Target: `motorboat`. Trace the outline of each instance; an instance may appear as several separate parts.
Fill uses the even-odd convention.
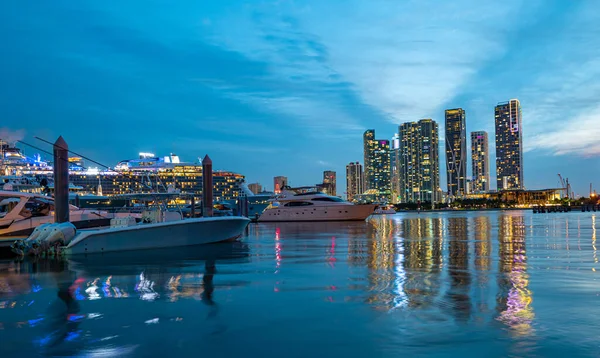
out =
[[[327,195],[321,192],[312,192],[298,193],[291,191],[285,190],[268,201],[271,203],[258,218],[258,222],[291,222],[302,221],[306,222],[325,221],[363,221],[373,213],[377,205],[373,204],[355,204],[334,196]]]
[[[4,246],[8,246],[16,239],[28,237],[40,225],[54,222],[54,198],[43,195],[10,191],[0,191],[0,247]],[[110,213],[102,210],[82,209],[70,204],[70,220],[77,229],[81,229],[104,226],[109,226],[111,219],[132,216],[130,213]]]
[[[376,215],[391,215],[396,214],[396,211],[392,205],[379,205],[375,210],[373,214]]]
[[[112,219],[109,226],[90,229],[75,229],[68,223],[59,223],[52,225],[40,227],[25,240],[15,241],[11,247],[15,253],[22,255],[27,254],[41,255],[45,252],[69,255],[115,252],[150,249],[166,249],[235,240],[241,237],[250,220],[244,217],[225,216],[221,217],[208,217],[184,219],[182,213],[168,210],[165,202],[172,201],[180,193],[149,193],[126,195],[131,199],[149,203],[142,213],[140,222],[129,216],[121,217]]]

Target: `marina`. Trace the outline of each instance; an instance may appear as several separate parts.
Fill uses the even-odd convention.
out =
[[[374,216],[363,222],[281,223],[253,223],[240,241],[185,249],[147,250],[144,255],[125,252],[58,259],[35,259],[5,260],[0,263],[0,287],[5,288],[0,295],[0,322],[3,354],[25,356],[40,354],[82,356],[107,355],[129,357],[156,355],[192,356],[199,351],[210,355],[278,357],[283,352],[292,357],[340,355],[389,357],[431,355],[440,357],[523,356],[561,356],[594,357],[600,342],[595,332],[598,301],[597,215],[590,213],[573,212],[541,215],[525,211],[409,213]],[[76,304],[69,305],[79,318],[63,324],[55,318],[63,312],[57,292],[70,287]],[[64,339],[58,339],[55,332],[65,332]]]

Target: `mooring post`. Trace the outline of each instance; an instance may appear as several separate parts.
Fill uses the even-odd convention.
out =
[[[54,184],[55,222],[59,223],[70,222],[69,211],[69,175],[68,152],[68,146],[62,136],[60,136],[53,145],[54,163]]]
[[[191,203],[190,216],[191,218],[195,218],[196,214],[195,216],[195,197],[193,193],[191,196]]]
[[[213,182],[212,165],[212,161],[207,154],[202,161],[202,166],[203,186],[202,190],[203,196],[203,216],[208,217],[213,217]]]

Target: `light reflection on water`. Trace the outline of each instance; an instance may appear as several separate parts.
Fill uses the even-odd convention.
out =
[[[199,351],[224,356],[258,355],[263,356],[323,356],[328,355],[367,356],[427,355],[444,356],[594,356],[600,347],[597,336],[600,290],[597,280],[596,217],[590,213],[571,213],[540,215],[522,212],[475,212],[403,214],[370,218],[364,223],[292,223],[252,225],[242,242],[180,250],[153,251],[57,260],[7,261],[0,263],[0,335],[10,344],[0,344],[0,353],[15,354],[99,355],[151,356],[171,354],[194,357]]]

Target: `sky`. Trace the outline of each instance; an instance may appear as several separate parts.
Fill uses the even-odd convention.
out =
[[[431,117],[443,127],[445,108],[465,108],[468,131],[485,130],[490,133],[491,176],[494,183],[494,105],[518,97],[523,108],[524,178],[527,189],[559,187],[557,172],[570,179],[575,192],[587,196],[590,182],[600,185],[600,2],[594,0],[566,1],[562,0],[442,1],[421,0],[191,1],[131,0],[127,1],[11,0],[0,2],[0,29],[3,51],[0,61],[0,134],[44,147],[34,136],[54,141],[61,134],[73,150],[111,166],[144,150],[162,155],[175,153],[188,162],[209,154],[216,168],[243,173],[249,182],[259,182],[271,190],[274,176],[285,175],[293,187],[320,183],[324,169],[338,171],[338,194],[345,190],[345,164],[363,160],[362,132],[375,128],[377,139],[391,139],[401,123]],[[445,162],[441,162],[441,185],[445,189]],[[24,146],[27,153],[37,152]]]

